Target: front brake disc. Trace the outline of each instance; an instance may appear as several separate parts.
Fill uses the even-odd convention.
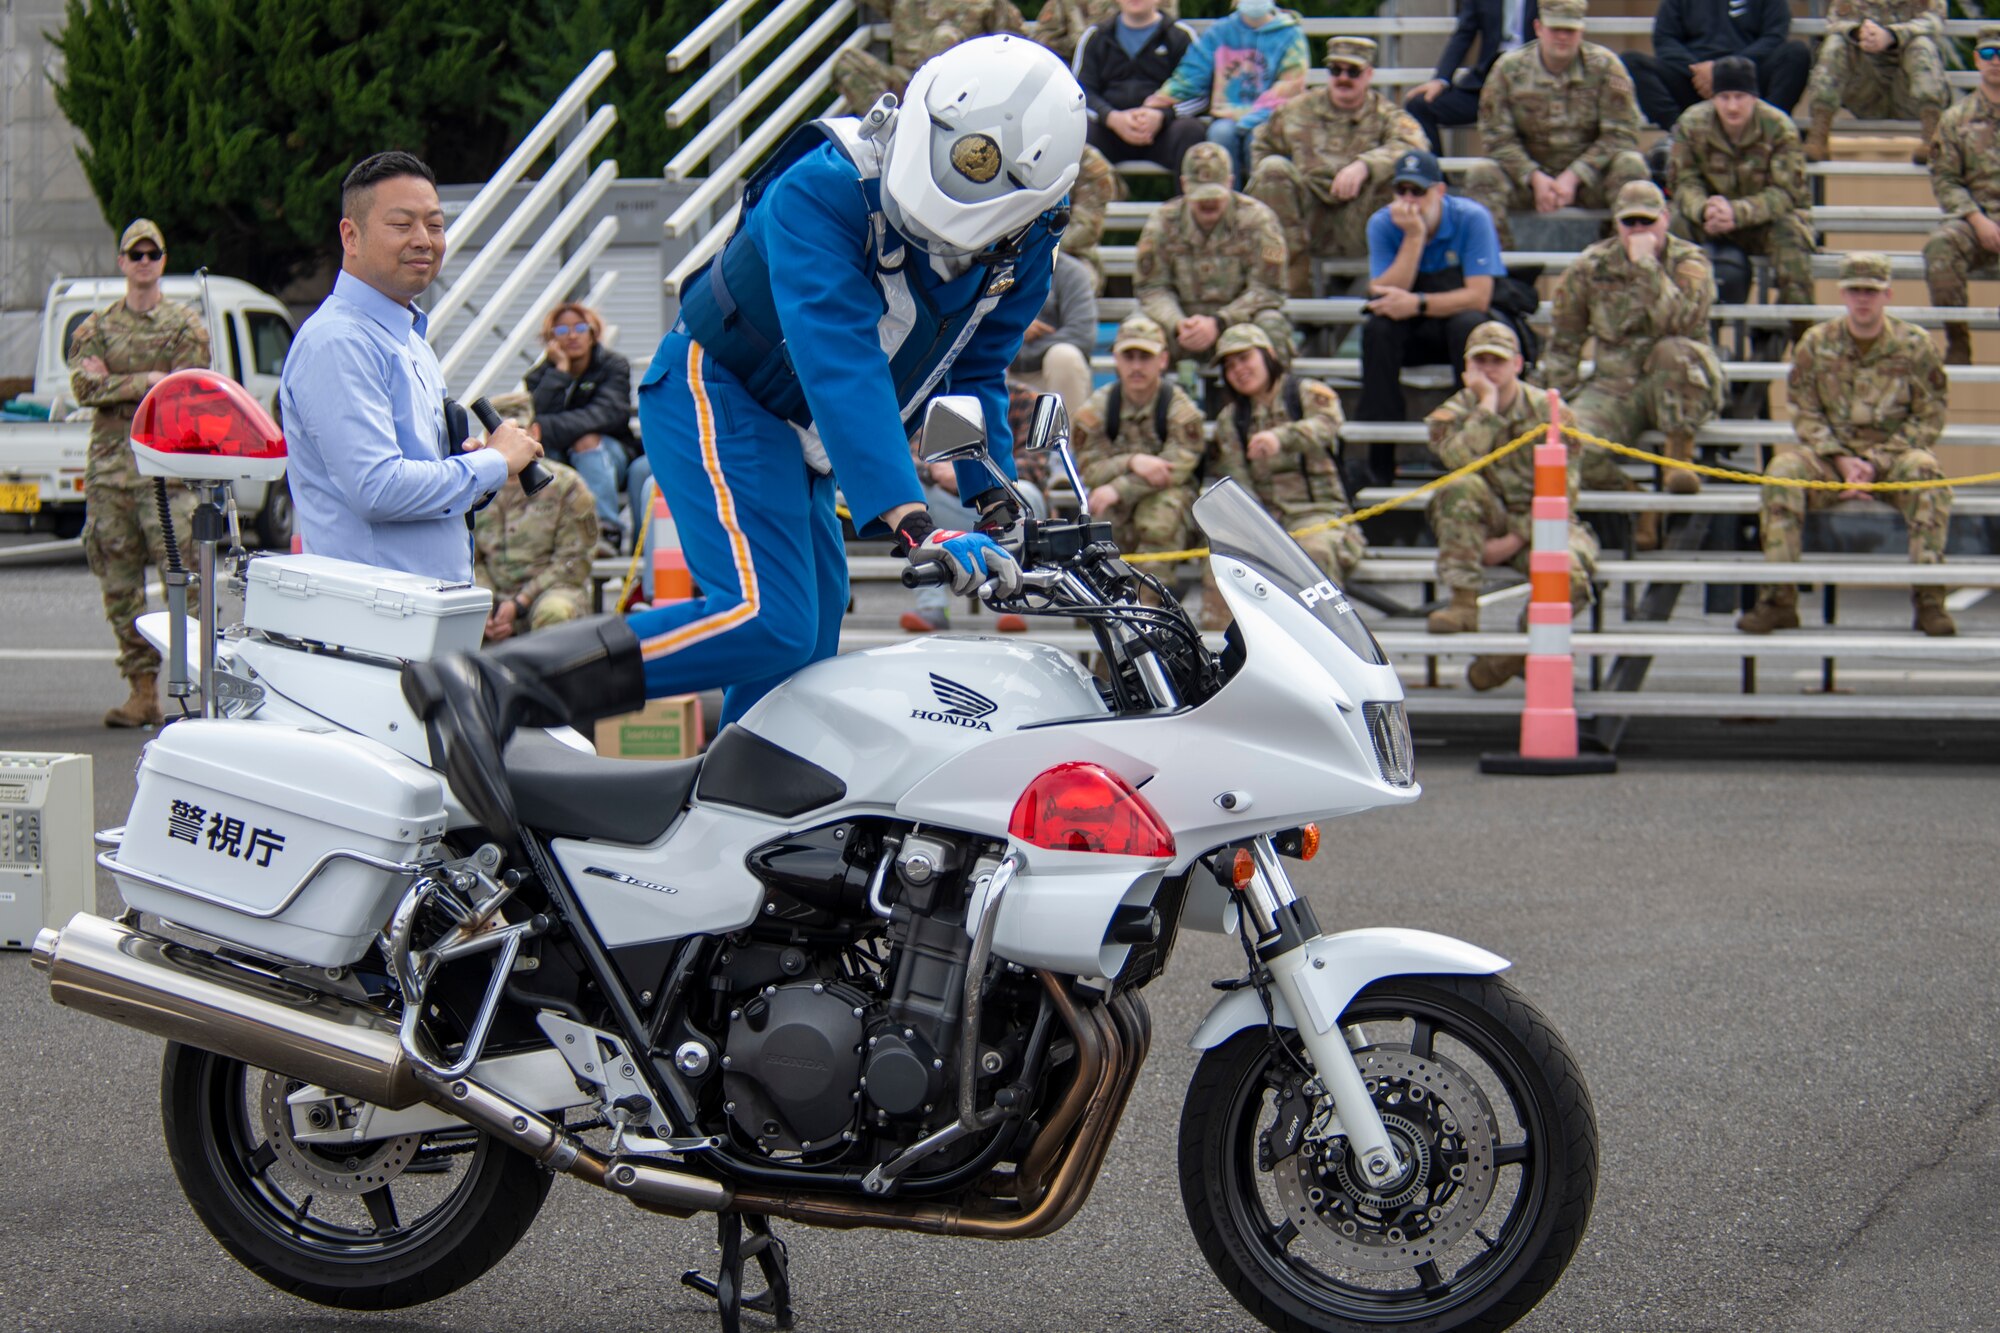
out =
[[[1464,1070],[1434,1053],[1428,1061],[1392,1047],[1372,1047],[1355,1053],[1356,1062],[1405,1169],[1377,1187],[1365,1184],[1343,1137],[1306,1142],[1298,1153],[1276,1165],[1272,1180],[1289,1219],[1327,1258],[1369,1272],[1406,1271],[1436,1257],[1469,1234],[1491,1200],[1495,1187],[1498,1129],[1485,1094]]]

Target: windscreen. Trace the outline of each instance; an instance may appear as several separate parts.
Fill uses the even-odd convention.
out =
[[[1242,561],[1260,572],[1309,611],[1364,662],[1380,666],[1387,660],[1376,640],[1355,611],[1345,593],[1264,509],[1259,501],[1231,478],[1216,483],[1194,503],[1193,516],[1214,552]]]

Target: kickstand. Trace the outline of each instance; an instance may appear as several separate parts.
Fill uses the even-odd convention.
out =
[[[772,1317],[778,1330],[792,1329],[793,1321],[786,1246],[771,1233],[769,1221],[763,1215],[725,1212],[718,1215],[718,1239],[721,1255],[717,1279],[709,1279],[693,1269],[683,1274],[682,1284],[717,1299],[723,1333],[741,1333],[740,1311],[746,1308]],[[767,1283],[765,1291],[746,1298],[742,1291],[744,1261],[755,1257]],[[752,1235],[746,1243],[742,1237],[746,1222]]]

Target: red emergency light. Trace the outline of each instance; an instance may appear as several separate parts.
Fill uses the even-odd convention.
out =
[[[135,412],[130,435],[141,475],[194,480],[277,479],[285,473],[287,451],[283,435],[269,413],[237,382],[211,369],[187,369],[170,374],[146,394]]]

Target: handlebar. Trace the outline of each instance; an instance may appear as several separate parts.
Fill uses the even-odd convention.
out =
[[[538,460],[532,460],[522,470],[518,477],[525,492],[532,496],[548,485],[553,479],[552,473]],[[489,434],[500,426],[503,420],[488,399],[481,397],[473,402],[470,409]]]
[[[914,589],[924,587],[949,585],[950,581],[950,572],[944,565],[935,563],[921,566],[906,566],[901,572],[900,577],[904,588]]]

